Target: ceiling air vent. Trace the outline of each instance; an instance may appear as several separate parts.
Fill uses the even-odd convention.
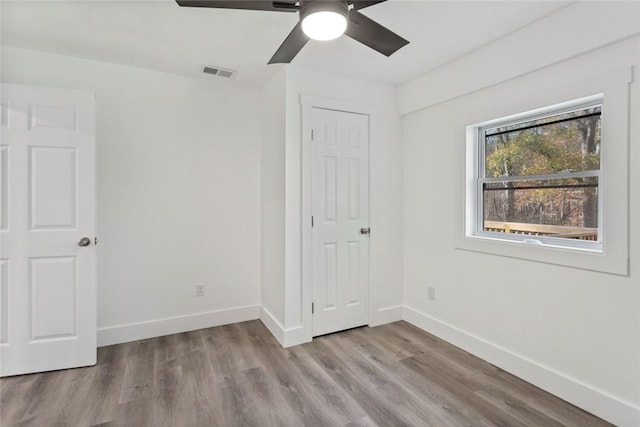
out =
[[[211,66],[204,66],[203,71],[204,73],[217,76],[220,77],[229,78],[234,77],[237,71],[234,70]]]

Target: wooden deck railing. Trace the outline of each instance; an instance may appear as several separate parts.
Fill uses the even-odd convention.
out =
[[[520,223],[510,222],[484,221],[484,231],[491,231],[526,235],[537,236],[547,236],[567,238],[593,241],[597,241],[597,228],[578,227]]]

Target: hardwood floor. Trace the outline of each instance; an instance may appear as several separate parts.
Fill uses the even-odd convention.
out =
[[[3,427],[14,426],[371,426],[606,426],[606,422],[404,322],[399,322],[374,328],[365,327],[318,338],[311,343],[283,350],[258,320],[100,348],[97,366],[0,379],[0,423]]]

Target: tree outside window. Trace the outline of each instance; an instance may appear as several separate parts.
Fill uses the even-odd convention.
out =
[[[478,206],[479,230],[490,233],[506,233],[530,239],[546,238],[591,241],[600,241],[599,225],[599,196],[602,106],[597,104],[570,111],[563,111],[541,117],[530,118],[516,123],[505,123],[479,129],[479,156],[480,160],[478,181],[479,201]]]

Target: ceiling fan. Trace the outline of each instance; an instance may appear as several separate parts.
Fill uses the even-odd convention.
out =
[[[179,6],[270,11],[279,12],[299,12],[299,21],[269,61],[269,64],[278,63],[290,63],[310,38],[317,40],[332,40],[344,34],[388,57],[407,44],[407,40],[362,14],[358,10],[383,2],[387,0],[229,0],[176,0]]]

